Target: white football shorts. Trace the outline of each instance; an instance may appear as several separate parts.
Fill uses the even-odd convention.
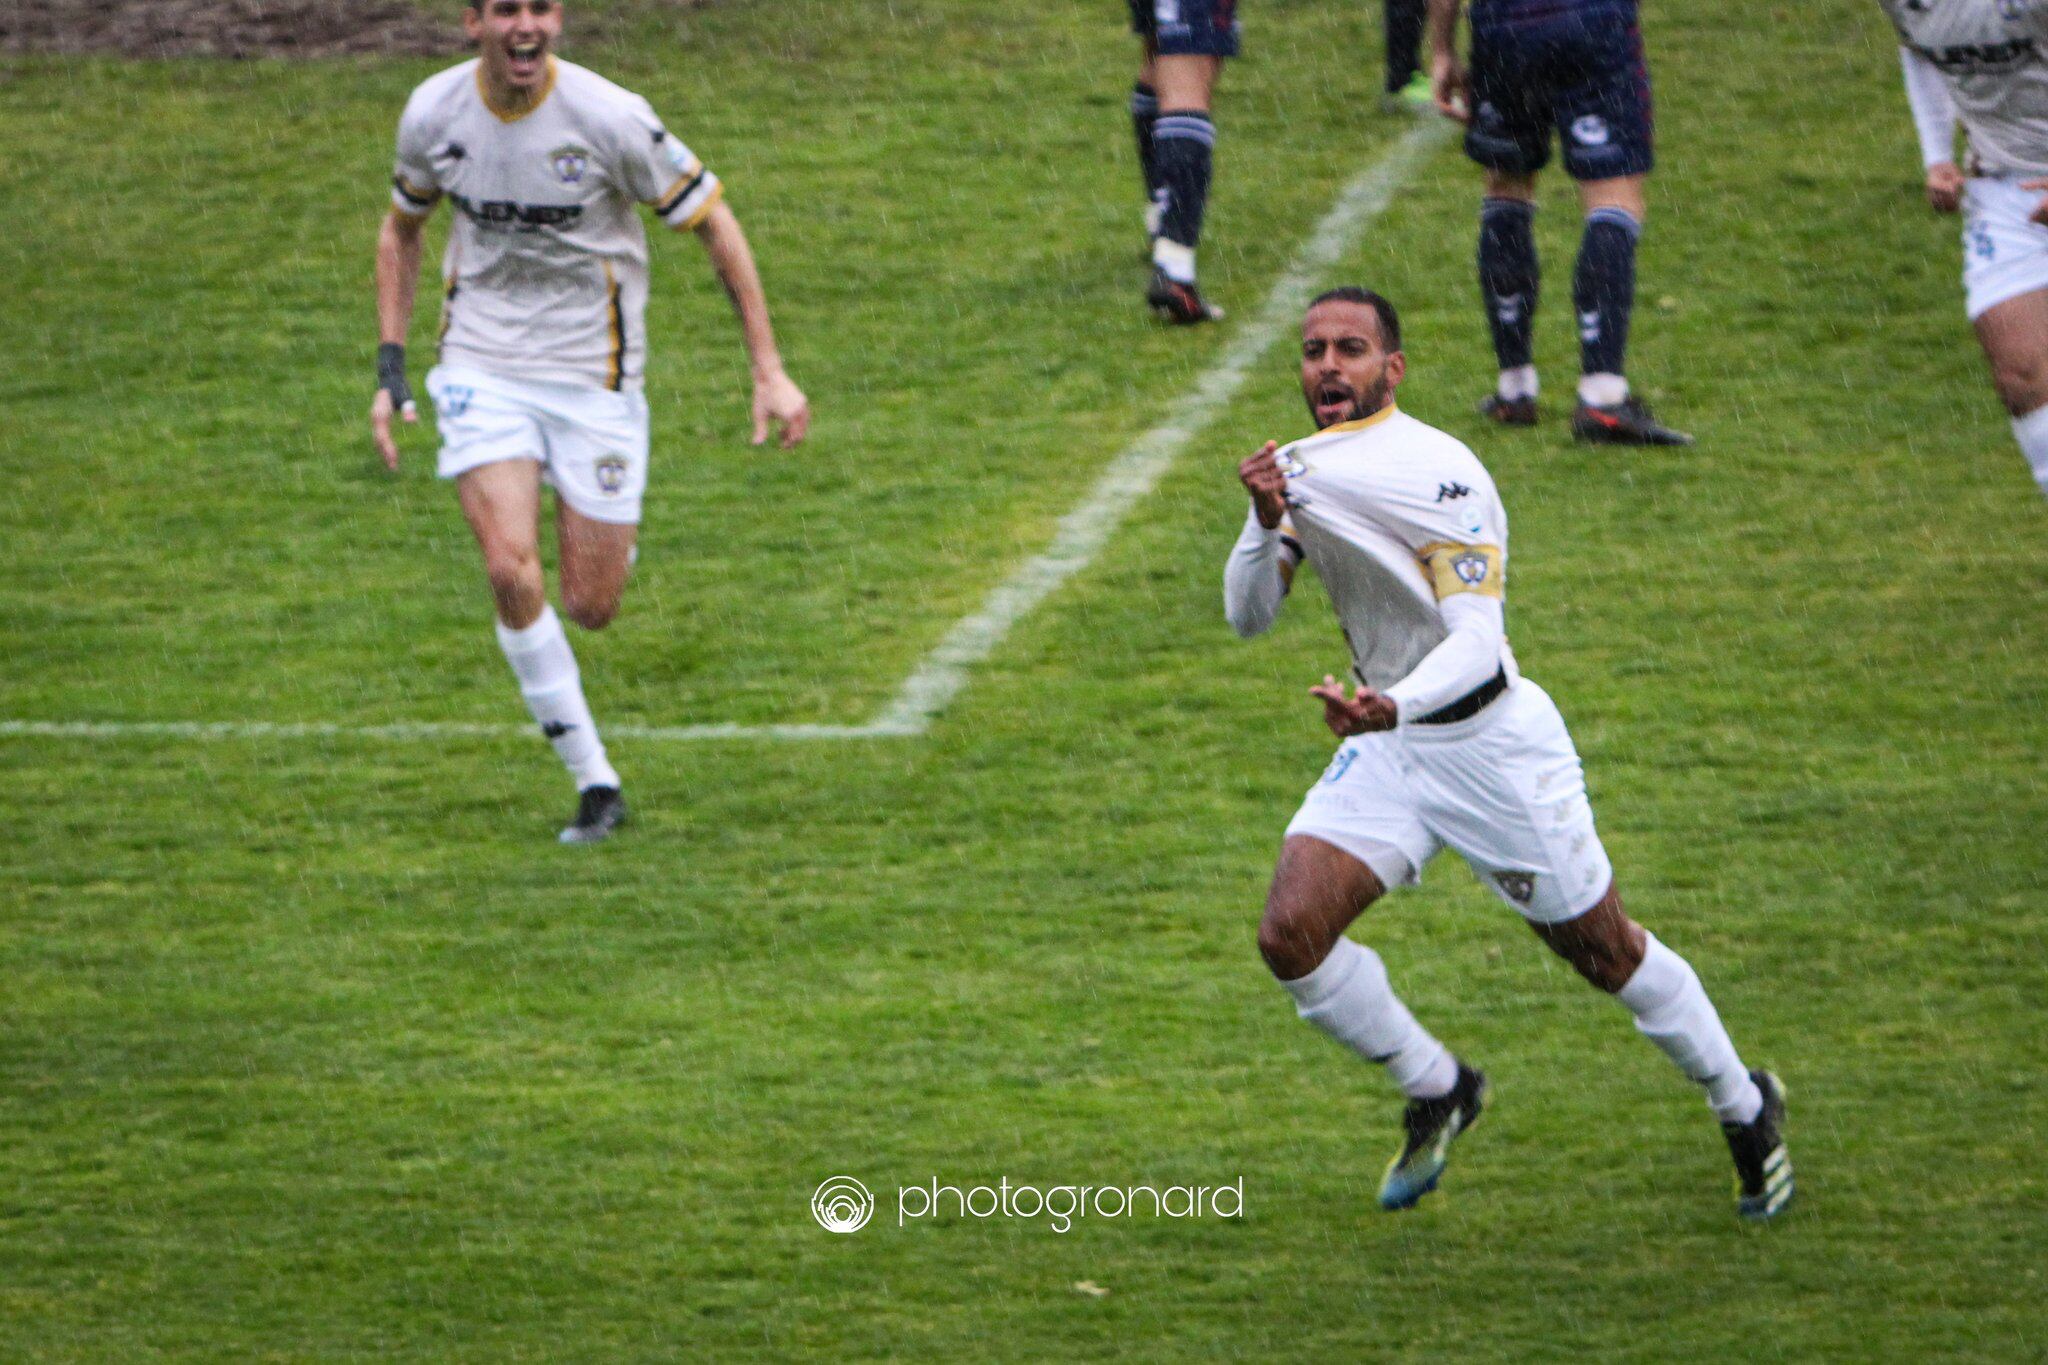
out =
[[[485,464],[520,458],[536,461],[562,501],[585,517],[611,523],[638,524],[646,481],[649,446],[649,411],[643,393],[508,379],[465,366],[439,365],[429,372],[425,385],[435,407],[442,446],[438,461],[438,476],[449,480]]]
[[[1964,277],[1967,315],[1972,322],[1992,308],[2019,295],[2048,288],[2048,227],[2031,221],[2030,215],[2048,196],[2048,192],[2020,189],[2020,178],[1971,177],[1966,183],[1962,203]]]
[[[1579,757],[1554,701],[1535,683],[1523,677],[1473,718],[1444,725],[1415,725],[1346,739],[1285,832],[1321,839],[1368,864],[1388,890],[1419,881],[1422,867],[1445,845],[1462,855],[1483,884],[1530,921],[1555,924],[1592,909],[1612,884],[1612,866],[1596,832]]]

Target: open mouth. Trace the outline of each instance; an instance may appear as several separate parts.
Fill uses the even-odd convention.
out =
[[[1349,413],[1356,400],[1355,392],[1347,385],[1339,383],[1324,383],[1315,390],[1312,406],[1317,419],[1325,424],[1340,420]]]
[[[545,43],[540,41],[510,43],[506,48],[511,76],[516,80],[524,80],[537,77],[540,73],[545,55]]]

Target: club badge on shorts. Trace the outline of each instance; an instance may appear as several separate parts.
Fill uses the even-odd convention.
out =
[[[615,454],[599,457],[594,466],[596,481],[601,490],[608,495],[618,495],[625,485],[628,463],[625,457]]]
[[[1535,888],[1535,874],[1521,871],[1499,871],[1492,874],[1504,894],[1519,906],[1531,904]]]

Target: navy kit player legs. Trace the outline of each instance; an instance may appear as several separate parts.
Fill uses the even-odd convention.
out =
[[[1503,630],[1508,537],[1505,510],[1488,472],[1462,442],[1397,410],[1393,396],[1406,371],[1396,311],[1376,293],[1345,287],[1316,299],[1304,319],[1300,383],[1319,433],[1282,448],[1270,441],[1238,467],[1252,507],[1225,569],[1225,614],[1241,636],[1264,632],[1279,614],[1299,564],[1313,565],[1338,616],[1360,686],[1348,691],[1330,676],[1312,690],[1341,746],[1289,826],[1257,935],[1261,952],[1304,1018],[1389,1074],[1408,1097],[1402,1141],[1379,1190],[1383,1208],[1409,1208],[1438,1184],[1452,1142],[1481,1116],[1487,1080],[1426,1031],[1392,990],[1383,961],[1344,930],[1388,890],[1417,881],[1430,858],[1447,846],[1589,982],[1617,998],[1641,1031],[1703,1090],[1725,1133],[1737,1169],[1738,1211],[1749,1219],[1775,1216],[1794,1192],[1782,1135],[1783,1089],[1770,1072],[1746,1070],[1692,966],[1625,913],[1587,798],[1580,761],[1556,705],[1519,671]]]
[[[648,411],[642,392],[648,267],[647,240],[634,205],[645,203],[665,226],[698,234],[740,317],[754,378],[754,441],[780,426],[785,447],[803,438],[810,418],[806,399],[782,369],[753,255],[718,181],[638,96],[551,54],[563,22],[559,0],[476,0],[463,15],[481,57],[431,77],[412,93],[400,122],[392,204],[377,246],[378,386],[370,411],[374,440],[388,467],[398,466],[392,419],[417,420],[404,362],[428,214],[445,197],[456,209],[444,266],[440,362],[426,377],[443,443],[437,472],[456,483],[460,504],[479,544],[496,609],[496,634],[531,713],[577,782],[578,811],[560,838],[573,844],[604,839],[626,816],[624,797],[583,693],[577,661],[559,618],[549,605],[537,547],[542,483],[555,488],[563,613],[585,629],[602,629],[618,609],[633,554],[648,460]]]
[[[1636,247],[1645,220],[1644,181],[1652,166],[1651,98],[1634,0],[1471,0],[1472,56],[1468,73],[1455,50],[1459,0],[1429,0],[1433,88],[1439,109],[1467,124],[1465,151],[1486,173],[1478,252],[1479,278],[1499,368],[1496,391],[1479,405],[1484,416],[1508,425],[1536,422],[1538,385],[1533,355],[1533,318],[1539,294],[1539,269],[1533,227],[1536,174],[1548,161],[1553,129],[1562,142],[1564,168],[1577,183],[1585,223],[1572,286],[1581,345],[1581,373],[1571,430],[1582,440],[1637,445],[1684,445],[1692,438],[1659,424],[1630,390],[1623,368],[1634,297]]]
[[[1928,200],[1938,212],[1963,212],[1965,305],[1992,371],[1993,381],[2037,484],[2048,494],[2048,8],[1989,0],[1949,0],[1934,6],[1919,0],[1882,0],[1900,38],[1905,81],[1926,168]],[[1959,121],[1967,134],[1966,174],[1955,162],[1955,131]]]
[[[1222,313],[1204,300],[1197,286],[1196,259],[1211,178],[1216,131],[1210,112],[1212,95],[1224,59],[1237,55],[1239,38],[1235,0],[1129,0],[1133,27],[1142,44],[1140,73],[1132,91],[1130,108],[1147,195],[1146,225],[1153,273],[1145,298],[1156,313],[1174,324],[1193,324],[1220,318]]]

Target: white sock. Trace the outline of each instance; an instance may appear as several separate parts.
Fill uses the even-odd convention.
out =
[[[1281,983],[1294,998],[1299,1015],[1366,1059],[1384,1064],[1395,1081],[1410,1098],[1432,1098],[1447,1094],[1455,1087],[1458,1065],[1447,1048],[1420,1026],[1403,1003],[1392,993],[1382,959],[1372,950],[1341,936],[1325,961],[1307,976]]]
[[[1582,375],[1578,383],[1578,395],[1581,401],[1590,406],[1603,407],[1616,405],[1626,400],[1630,392],[1628,383],[1624,376],[1611,373],[1598,372]]]
[[[546,604],[535,622],[522,630],[496,623],[497,638],[516,676],[530,712],[576,780],[579,791],[596,786],[620,787],[620,778],[609,762],[582,690],[577,663],[557,614]]]
[[[2028,462],[2034,477],[2044,494],[2048,494],[2048,406],[2044,406],[2013,419],[2011,425],[2015,438]]]
[[[1153,244],[1153,264],[1170,279],[1179,283],[1193,285],[1196,281],[1196,249],[1172,241],[1164,236],[1156,238]]]
[[[1697,975],[1685,960],[1646,932],[1646,951],[1642,963],[1615,997],[1635,1015],[1636,1026],[1686,1074],[1706,1090],[1709,1105],[1723,1122],[1747,1123],[1753,1121],[1763,1105],[1761,1093],[1748,1074]]]
[[[1533,364],[1499,370],[1497,389],[1498,396],[1504,400],[1511,401],[1523,398],[1536,398],[1539,392],[1539,383],[1536,368]]]

